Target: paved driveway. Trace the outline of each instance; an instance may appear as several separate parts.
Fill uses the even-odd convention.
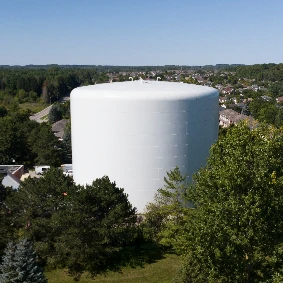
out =
[[[48,117],[44,118],[43,117],[48,115],[52,106],[51,104],[50,106],[49,106],[41,111],[29,117],[31,121],[32,120],[33,120],[39,123],[46,122],[48,122]],[[60,102],[63,103],[69,100],[70,100],[70,95],[66,96],[65,96],[60,99]]]
[[[51,104],[50,106],[49,106],[41,111],[31,116],[30,115],[30,120],[33,120],[39,123],[45,122],[46,120],[46,119],[41,119],[45,116],[48,115],[52,106]],[[48,117],[47,120],[48,121]]]

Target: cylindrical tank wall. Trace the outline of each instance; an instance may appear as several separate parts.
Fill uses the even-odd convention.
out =
[[[178,166],[183,174],[190,176],[205,164],[211,144],[217,139],[218,131],[218,92],[212,88],[204,95],[191,95],[189,88],[187,95],[180,97],[176,94],[175,100],[173,94],[155,97],[133,92],[131,98],[127,95],[105,94],[94,86],[92,92],[88,92],[83,88],[74,89],[71,97],[73,164],[74,180],[81,184],[91,183],[95,179],[106,175],[120,187],[124,188],[129,197],[129,201],[141,212],[147,203],[152,201],[157,190],[164,185],[164,177],[166,173]]]

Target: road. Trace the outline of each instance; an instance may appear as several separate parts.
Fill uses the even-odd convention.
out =
[[[50,106],[49,106],[41,111],[29,117],[31,121],[32,120],[33,120],[39,123],[46,122],[48,122],[48,117],[43,119],[42,119],[43,117],[48,115],[52,106],[51,104]],[[63,103],[69,100],[70,100],[70,95],[66,96],[65,96],[60,99],[61,103]]]
[[[49,106],[41,111],[31,116],[30,115],[30,120],[33,120],[39,123],[45,122],[46,120],[46,119],[41,119],[45,116],[48,115],[52,106],[51,104],[50,106]],[[48,121],[48,117],[47,120]]]

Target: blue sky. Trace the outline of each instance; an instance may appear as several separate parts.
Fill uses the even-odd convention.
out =
[[[167,64],[186,65],[201,65],[223,63],[241,63],[245,64],[268,63],[283,63],[283,1],[279,0],[147,0],[140,1],[136,0],[0,0],[0,65],[53,64],[134,65],[163,65]]]

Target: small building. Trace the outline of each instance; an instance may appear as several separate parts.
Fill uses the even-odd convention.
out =
[[[60,140],[62,140],[64,135],[64,131],[66,124],[70,121],[67,119],[63,119],[58,121],[53,124],[52,125],[52,131],[56,137]]]
[[[5,187],[11,187],[14,189],[18,189],[20,185],[21,179],[21,178],[24,174],[24,165],[0,165],[0,173],[3,177],[2,181],[2,185]]]
[[[222,88],[221,92],[224,94],[230,94],[235,91],[234,90],[232,87],[228,86],[224,88]]]
[[[228,98],[224,96],[225,97],[221,96],[219,98],[219,103],[222,104],[227,102],[228,100]]]
[[[233,124],[236,125],[240,123],[242,121],[247,121],[248,125],[250,128],[254,128],[256,126],[256,122],[253,117],[242,114],[239,113],[231,109],[224,109],[219,112],[219,125],[225,128],[228,127]]]
[[[279,97],[277,97],[276,100],[277,103],[283,103],[283,96]]]

